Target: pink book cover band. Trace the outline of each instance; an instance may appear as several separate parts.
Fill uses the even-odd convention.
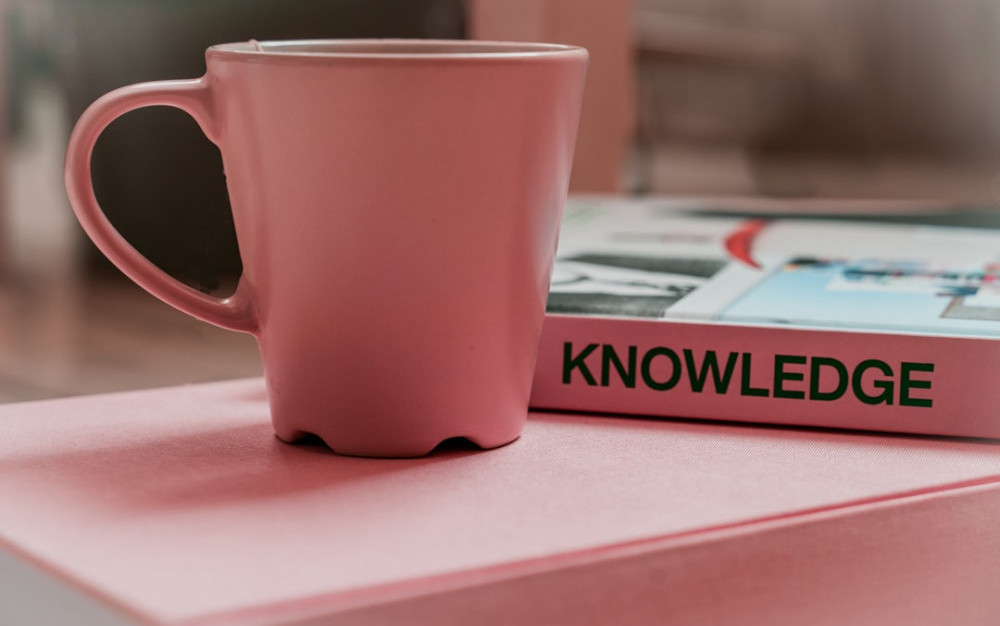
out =
[[[576,199],[566,212],[531,399],[536,408],[980,437],[1000,437],[1000,417],[995,414],[999,392],[992,376],[1000,358],[1000,230],[921,224],[929,215],[892,215],[912,218],[913,223],[884,223],[845,219],[764,218],[707,211],[677,200]]]
[[[955,338],[846,331],[797,329],[705,323],[599,319],[549,315],[545,323],[531,402],[536,408],[662,416],[959,436],[1000,438],[1000,389],[994,372],[1000,371],[1000,342],[994,339]]]

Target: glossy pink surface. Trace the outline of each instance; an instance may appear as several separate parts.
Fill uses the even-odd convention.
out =
[[[553,255],[569,177],[587,59],[583,49],[539,44],[413,41],[344,41],[231,44],[208,49],[206,75],[200,79],[135,85],[107,94],[82,116],[69,143],[66,184],[72,204],[87,232],[120,269],[162,300],[204,320],[257,336],[264,362],[274,429],[280,438],[291,441],[313,432],[340,453],[408,457],[427,453],[445,438],[464,437],[487,449],[517,439],[524,425]],[[244,267],[242,283],[231,298],[220,301],[188,288],[162,273],[122,240],[102,215],[91,189],[89,159],[95,139],[109,122],[130,109],[159,103],[189,112],[221,150]]]

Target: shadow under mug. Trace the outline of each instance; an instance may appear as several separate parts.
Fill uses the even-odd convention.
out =
[[[71,134],[66,161],[66,187],[73,208],[88,235],[114,264],[150,293],[180,310],[221,327],[254,334],[261,351],[275,433],[288,442],[314,433],[339,453],[370,456],[420,456],[448,438],[463,437],[486,449],[516,440],[524,426],[552,264],[569,179],[587,62],[585,49],[551,44],[416,40],[321,40],[222,44],[208,48],[203,78],[132,84],[101,97],[84,112]],[[153,105],[173,106],[190,114],[221,153],[244,271],[234,295],[220,299],[194,290],[160,270],[125,241],[104,216],[93,192],[90,161],[94,145],[106,125],[130,110]]]

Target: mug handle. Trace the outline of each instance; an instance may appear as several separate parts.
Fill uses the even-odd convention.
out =
[[[218,298],[201,292],[175,279],[144,257],[120,235],[102,211],[94,193],[91,172],[92,151],[98,138],[111,122],[129,111],[149,106],[171,106],[188,113],[212,142],[217,144],[218,134],[213,112],[211,89],[206,77],[198,79],[159,81],[136,84],[114,90],[98,99],[83,113],[73,129],[68,144],[65,168],[65,183],[71,205],[86,233],[109,260],[137,284],[162,301],[196,318],[230,330],[255,333],[258,326],[245,278],[241,278],[234,294],[226,298]]]

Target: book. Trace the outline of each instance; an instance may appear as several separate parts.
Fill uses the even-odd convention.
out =
[[[666,624],[869,625],[994,624],[1000,613],[995,581],[1000,580],[1000,446],[982,441],[532,412],[522,439],[491,452],[448,446],[423,459],[367,459],[338,456],[320,445],[287,445],[272,436],[263,381],[252,379],[0,406],[0,623],[20,626],[136,624],[207,625],[258,624]]]
[[[1000,386],[994,381],[1000,368],[1000,234],[995,217],[984,211],[977,214],[988,227],[946,226],[949,212],[892,213],[840,216],[739,211],[739,204],[720,211],[674,199],[575,198],[567,207],[552,282],[531,400],[536,408],[991,438],[1000,438]],[[970,210],[950,212],[953,222],[969,224]]]

